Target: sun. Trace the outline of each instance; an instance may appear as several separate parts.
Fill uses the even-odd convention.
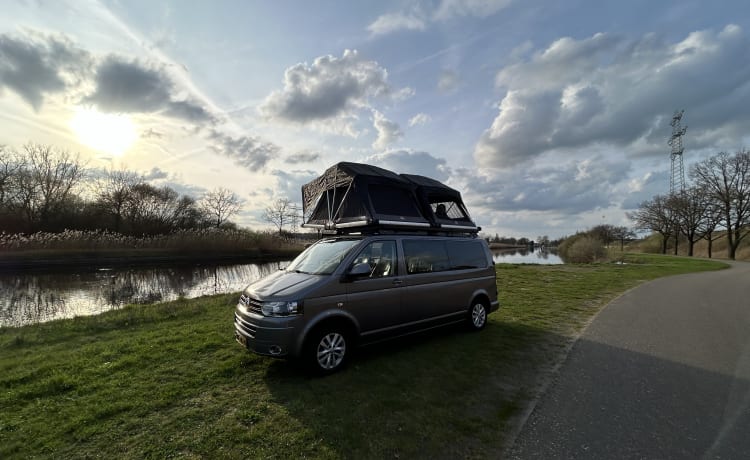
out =
[[[111,155],[120,156],[128,150],[138,138],[135,125],[130,117],[126,115],[111,114],[101,113],[94,109],[77,107],[69,124],[80,142],[94,149]]]

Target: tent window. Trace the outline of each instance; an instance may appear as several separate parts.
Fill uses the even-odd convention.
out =
[[[370,184],[369,189],[369,194],[374,209],[377,214],[410,217],[422,217],[416,205],[413,195],[409,190],[396,187]]]
[[[443,219],[457,220],[466,218],[466,217],[459,203],[452,201],[438,201],[430,204],[431,208],[436,217]]]

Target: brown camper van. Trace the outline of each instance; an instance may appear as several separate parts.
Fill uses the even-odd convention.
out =
[[[480,330],[485,326],[488,314],[498,308],[495,271],[491,254],[484,239],[465,237],[441,237],[391,234],[393,235],[344,236],[323,239],[305,250],[284,270],[251,284],[242,294],[235,313],[235,334],[238,341],[253,352],[278,357],[300,357],[322,373],[335,372],[344,365],[355,344],[364,344],[454,323],[465,322],[473,329]]]
[[[395,173],[372,165],[343,162],[330,167],[324,174],[302,187],[303,211],[308,218],[303,226],[331,234],[308,248],[285,269],[250,285],[241,296],[235,315],[235,337],[242,345],[256,353],[278,357],[300,357],[321,373],[335,372],[344,365],[354,346],[465,321],[472,329],[481,330],[486,326],[487,315],[498,308],[494,263],[486,242],[476,236],[480,229],[471,219],[458,191],[428,177]]]

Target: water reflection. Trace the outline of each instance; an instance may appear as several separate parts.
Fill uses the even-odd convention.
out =
[[[17,326],[83,315],[91,315],[118,308],[130,303],[145,304],[176,299],[180,297],[191,298],[203,295],[240,291],[254,280],[267,275],[287,265],[288,261],[260,264],[251,264],[216,266],[194,266],[147,268],[103,268],[95,271],[5,274],[0,274],[0,326]]]
[[[554,249],[542,248],[538,248],[531,250],[524,248],[512,248],[514,249],[493,250],[493,258],[496,263],[515,263],[538,264],[563,264],[563,261]]]

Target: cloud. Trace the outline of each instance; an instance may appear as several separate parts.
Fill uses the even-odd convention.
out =
[[[632,157],[665,153],[671,114],[674,109],[686,108],[685,117],[693,127],[686,141],[689,149],[709,146],[728,133],[746,133],[750,128],[750,113],[745,108],[750,97],[750,42],[739,26],[729,25],[719,32],[705,31],[694,32],[676,44],[667,43],[651,33],[634,42],[600,33],[584,39],[561,38],[522,61],[504,68],[496,75],[496,84],[507,91],[499,104],[498,115],[476,144],[474,157],[481,167],[507,168],[524,163],[549,152],[561,152],[606,146],[617,149]]]
[[[395,150],[377,154],[370,156],[365,159],[366,163],[372,164],[400,173],[418,174],[433,178],[437,180],[444,181],[449,178],[451,171],[447,164],[445,159],[437,158],[426,152],[403,149],[401,150]]]
[[[286,157],[285,162],[289,164],[308,163],[313,162],[319,159],[321,155],[317,152],[300,152]]]
[[[408,123],[409,126],[412,127],[420,125],[424,125],[430,122],[432,119],[428,114],[422,113],[418,113],[409,120]]]
[[[61,35],[48,35],[30,31],[25,35],[16,37],[6,34],[0,34],[0,90],[7,88],[16,93],[37,111],[41,108],[46,94],[62,92],[78,84],[86,75],[90,67],[91,57],[87,52],[75,46],[72,41]]]
[[[377,132],[377,136],[376,140],[373,144],[373,149],[382,150],[403,136],[403,133],[400,129],[399,125],[396,123],[387,119],[381,112],[373,109],[373,125]]]
[[[408,13],[399,12],[395,13],[390,13],[382,15],[366,28],[372,36],[383,35],[402,30],[415,30],[422,31],[426,28],[425,19],[419,13],[415,12]]]
[[[366,106],[371,98],[390,93],[391,89],[387,82],[387,71],[374,61],[368,61],[360,58],[356,50],[345,50],[341,58],[328,55],[316,58],[311,66],[302,62],[287,69],[284,76],[284,88],[273,92],[266,98],[260,108],[261,112],[268,117],[296,123],[306,123],[343,116],[352,111]]]
[[[428,13],[418,6],[412,7],[410,11],[400,11],[382,14],[366,28],[372,37],[384,35],[404,30],[419,31],[424,31],[430,22],[439,21],[447,21],[459,17],[471,17],[484,18],[495,14],[512,3],[512,0],[443,0],[433,11]]]
[[[322,172],[318,172],[311,170],[294,170],[290,171],[274,170],[270,174],[275,177],[276,185],[273,195],[277,197],[287,198],[294,203],[301,203],[301,186],[320,176]]]
[[[511,4],[513,0],[443,0],[437,9],[434,14],[434,19],[443,21],[458,17],[466,16],[484,18],[495,14]]]
[[[393,93],[392,97],[394,101],[402,102],[411,98],[416,94],[416,90],[410,87],[405,87]]]
[[[617,204],[621,199],[618,190],[620,182],[630,172],[630,164],[625,161],[607,161],[599,156],[578,161],[572,161],[564,164],[535,166],[521,170],[505,171],[496,171],[490,175],[485,175],[474,169],[461,168],[454,171],[451,179],[462,192],[467,203],[474,207],[492,211],[512,212],[519,211],[549,211],[564,212],[576,214],[599,208],[605,208]]]
[[[115,56],[108,56],[97,68],[94,80],[96,87],[95,91],[87,97],[84,101],[94,104],[101,110],[107,112],[132,113],[145,113],[162,112],[166,115],[196,123],[213,121],[213,117],[205,108],[194,102],[176,97],[174,84],[163,68],[149,65],[137,61]]]
[[[215,152],[234,160],[237,164],[246,168],[251,171],[257,171],[263,168],[270,159],[279,154],[280,148],[273,143],[265,142],[255,137],[243,136],[233,137],[227,134],[212,129],[208,137],[211,144],[209,148]]]
[[[146,173],[142,176],[144,180],[148,181],[165,179],[168,178],[168,174],[164,171],[157,167],[153,167],[150,171]]]
[[[449,92],[456,88],[460,81],[458,75],[455,71],[450,70],[446,70],[441,73],[439,78],[437,86],[440,92],[445,93]]]

